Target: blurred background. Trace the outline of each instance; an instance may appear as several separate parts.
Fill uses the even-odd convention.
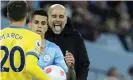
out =
[[[48,11],[49,6],[56,3],[61,4],[65,6],[67,10],[67,15],[72,19],[74,27],[81,33],[84,39],[87,51],[88,51],[88,55],[90,59],[91,64],[90,65],[90,70],[88,74],[88,80],[133,80],[133,1],[28,1],[29,7],[29,13],[31,13],[34,9],[43,8]],[[8,2],[6,1],[1,1],[1,27],[2,29],[9,26],[9,22],[7,16],[6,6]],[[24,27],[27,28],[27,25]]]

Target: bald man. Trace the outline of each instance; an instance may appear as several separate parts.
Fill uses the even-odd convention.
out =
[[[81,35],[78,31],[74,29],[72,24],[69,18],[67,18],[66,9],[65,7],[59,4],[55,4],[51,6],[48,11],[48,23],[50,28],[46,34],[46,37],[45,38],[52,42],[56,43],[61,49],[65,57],[65,62],[66,60],[67,65],[69,68],[69,79],[67,80],[75,80],[74,76],[74,70],[76,73],[76,78],[77,78],[76,80],[86,80],[87,78],[89,67],[90,62],[88,57],[87,53],[82,36]]]
[[[56,5],[53,5],[49,8],[48,13],[49,17],[48,15],[49,19],[48,18],[49,25],[50,27],[55,34],[60,34],[63,30],[65,26],[65,25],[67,22],[67,16],[65,7],[59,4],[54,4]],[[58,16],[58,14],[59,14],[59,15]]]

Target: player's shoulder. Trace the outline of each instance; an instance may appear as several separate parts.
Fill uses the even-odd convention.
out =
[[[26,32],[33,35],[39,35],[37,34],[36,33],[31,31],[27,29],[25,29],[25,33]]]
[[[62,53],[62,52],[59,46],[54,43],[47,40],[46,41],[45,45],[46,44],[45,46],[48,48],[46,49],[56,53],[57,55],[61,55]]]
[[[27,29],[25,29],[25,34],[27,34],[29,38],[30,37],[33,38],[31,37],[37,38],[41,38],[40,35]]]
[[[8,28],[1,29],[0,32],[1,35],[6,34],[4,33],[10,32],[9,28],[7,27]]]
[[[9,28],[5,28],[1,30],[0,31],[3,32],[9,30]]]
[[[80,32],[78,30],[74,29],[73,32],[74,36],[82,38],[82,36]]]
[[[45,43],[47,47],[54,48],[59,48],[59,46],[54,43],[50,41],[46,40],[46,43]]]

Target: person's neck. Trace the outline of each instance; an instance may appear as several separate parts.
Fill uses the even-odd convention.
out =
[[[44,40],[45,35],[41,35],[42,40]]]
[[[25,25],[24,22],[11,22],[11,26],[24,26]]]
[[[42,40],[41,41],[42,45],[41,46],[41,50],[42,52],[45,48],[45,41],[44,36],[41,36]]]
[[[43,38],[46,36],[43,35],[41,36],[42,40],[42,45],[46,44],[45,43],[45,39]]]

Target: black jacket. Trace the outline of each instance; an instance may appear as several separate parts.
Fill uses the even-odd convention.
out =
[[[74,29],[72,24],[69,18],[68,17],[67,23],[64,29],[61,33],[62,34],[58,34],[58,35],[53,33],[51,29],[49,29],[45,36],[46,39],[52,42],[53,42],[58,45],[61,49],[64,55],[65,55],[66,51],[67,50],[72,53],[75,59],[75,64],[74,66],[77,78],[77,80],[87,80],[87,77],[89,69],[89,64],[90,64],[86,49],[84,44],[83,39],[81,35],[78,31]]]

